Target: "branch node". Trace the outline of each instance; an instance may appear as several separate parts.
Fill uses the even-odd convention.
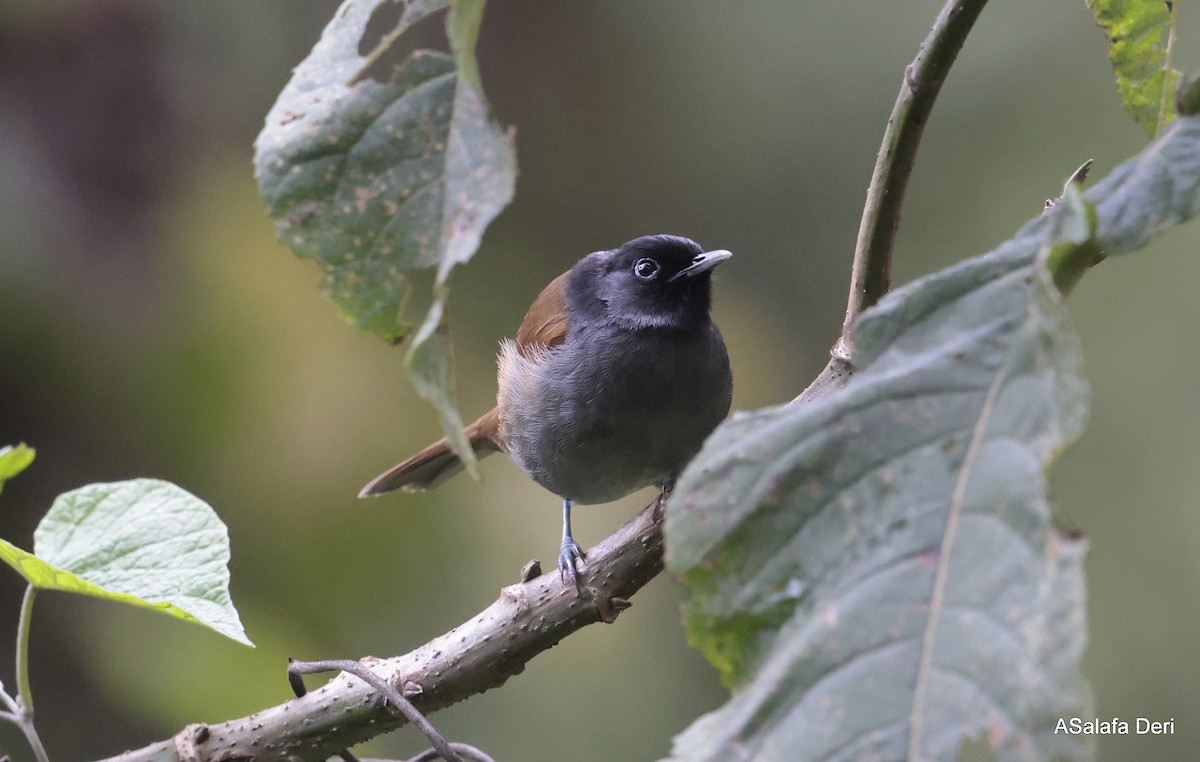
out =
[[[199,762],[200,756],[197,746],[209,738],[210,731],[207,725],[200,723],[194,723],[186,726],[172,738],[175,753],[180,762]]]
[[[830,351],[831,359],[838,362],[851,366],[854,352],[853,340],[849,334],[845,334],[839,338]]]
[[[540,561],[536,559],[532,559],[525,564],[522,568],[519,575],[519,583],[525,583],[530,581],[542,575],[542,571]]]

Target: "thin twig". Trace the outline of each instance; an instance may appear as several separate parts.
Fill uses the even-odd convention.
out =
[[[852,373],[854,365],[853,322],[861,312],[875,304],[890,288],[892,250],[904,196],[924,127],[949,70],[987,0],[948,0],[912,63],[906,67],[899,93],[886,127],[868,191],[855,248],[848,301],[841,335],[831,351],[831,358],[825,369],[795,400],[801,401],[818,397],[843,385]]]
[[[11,697],[4,690],[0,685],[0,701],[7,707],[7,711],[0,710],[0,719],[9,715],[15,717],[19,711],[19,707],[15,699]]]
[[[355,676],[367,683],[378,691],[411,723],[427,737],[436,753],[446,762],[463,762],[447,742],[422,713],[390,683],[361,662],[348,659],[336,659],[306,662],[290,660],[288,670],[290,675],[299,674],[313,674],[330,671],[341,671]]]

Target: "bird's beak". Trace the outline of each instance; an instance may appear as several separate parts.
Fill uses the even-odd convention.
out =
[[[671,277],[668,282],[673,281],[682,276],[692,277],[711,270],[726,260],[732,257],[732,253],[727,250],[715,250],[700,254],[694,257],[691,264]]]

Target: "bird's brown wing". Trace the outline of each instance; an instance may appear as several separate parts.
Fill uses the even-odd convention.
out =
[[[555,279],[547,285],[531,305],[516,333],[515,341],[519,350],[524,356],[532,346],[554,347],[564,343],[567,333],[567,313],[564,294],[569,271]]]

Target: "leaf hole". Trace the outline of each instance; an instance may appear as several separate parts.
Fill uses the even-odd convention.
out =
[[[449,53],[451,49],[445,29],[446,8],[425,15],[395,37],[396,30],[402,27],[408,4],[405,0],[388,0],[379,4],[372,13],[358,44],[358,54],[364,57],[372,56],[382,44],[387,46],[370,64],[364,75],[379,82],[390,81],[394,72],[418,50],[431,50]]]

